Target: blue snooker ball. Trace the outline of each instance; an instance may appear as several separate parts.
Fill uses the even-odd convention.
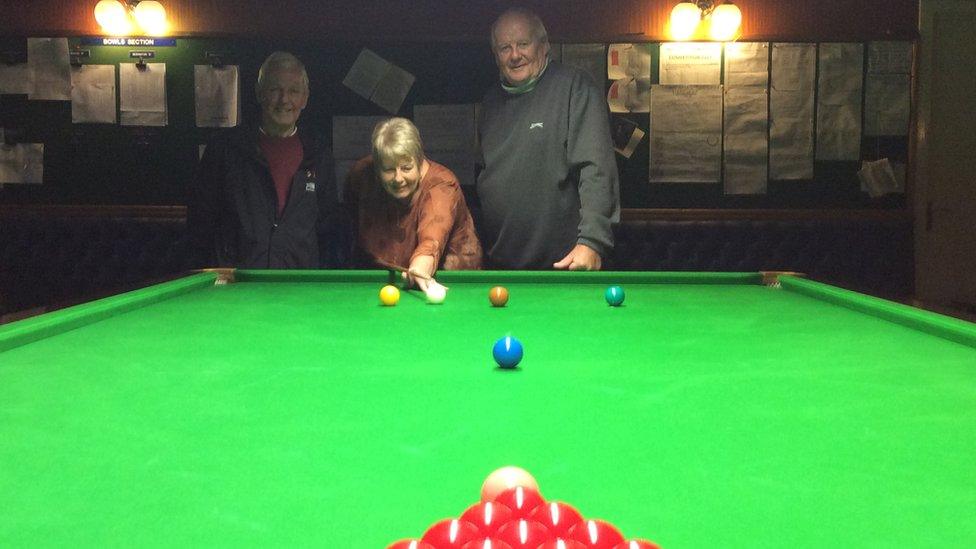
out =
[[[619,286],[610,286],[605,291],[605,299],[610,306],[616,307],[622,304],[625,296],[623,288]]]
[[[493,358],[502,369],[514,369],[519,363],[523,356],[523,349],[521,344],[515,337],[507,336],[498,340],[493,347]]]

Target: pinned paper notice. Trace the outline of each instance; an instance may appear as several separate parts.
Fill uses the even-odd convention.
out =
[[[41,184],[43,179],[43,155],[44,147],[43,143],[20,143],[12,145],[7,145],[0,142],[0,185],[9,183],[28,184]]]
[[[368,49],[362,49],[344,80],[343,84],[362,97],[373,102],[392,114],[396,114],[410,90],[415,80],[413,75],[387,61]]]

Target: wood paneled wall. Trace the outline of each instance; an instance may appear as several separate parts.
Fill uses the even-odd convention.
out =
[[[494,0],[161,0],[167,9],[173,36],[217,36],[228,35],[293,38],[332,41],[386,41],[393,42],[484,41],[490,20],[513,2]],[[919,0],[734,0],[743,12],[742,40],[776,40],[809,41],[911,39],[917,34]],[[670,10],[679,0],[536,0],[519,3],[538,12],[548,26],[553,42],[666,40],[665,29]],[[92,14],[96,0],[0,0],[0,35],[49,35],[72,36],[101,34]]]

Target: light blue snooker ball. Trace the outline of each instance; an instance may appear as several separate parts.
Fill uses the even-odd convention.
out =
[[[519,363],[523,356],[523,351],[522,344],[516,339],[510,336],[506,336],[498,340],[493,347],[493,355],[494,359],[499,366],[504,369],[514,369]]]
[[[608,287],[605,291],[605,299],[610,306],[616,307],[622,304],[625,296],[623,288],[617,285]]]

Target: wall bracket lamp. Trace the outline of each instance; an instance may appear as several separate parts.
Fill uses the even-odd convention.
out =
[[[99,0],[94,9],[94,17],[104,32],[110,35],[126,35],[138,30],[147,35],[154,36],[166,35],[168,27],[165,9],[161,3],[155,0]]]
[[[707,35],[711,40],[722,41],[728,41],[736,38],[742,18],[741,11],[729,0],[695,0],[679,2],[672,10],[669,22],[669,33],[674,40],[687,40],[691,39],[700,33],[700,27],[707,26]]]

